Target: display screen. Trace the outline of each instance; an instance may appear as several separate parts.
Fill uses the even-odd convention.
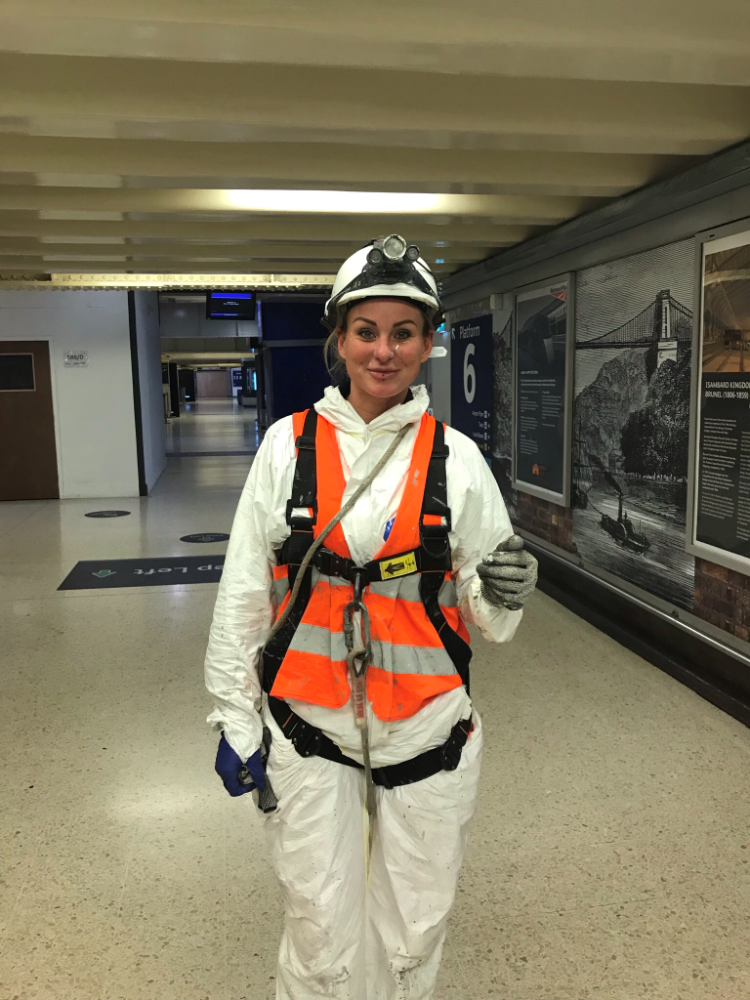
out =
[[[254,320],[256,316],[256,300],[255,293],[251,291],[234,292],[226,291],[209,291],[207,295],[207,319],[231,319]]]

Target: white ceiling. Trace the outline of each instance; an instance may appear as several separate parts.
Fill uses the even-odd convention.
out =
[[[420,246],[437,271],[445,276],[647,183],[671,176],[750,134],[750,2],[739,0],[461,0],[298,0],[107,0],[4,0],[0,11],[0,275],[87,272],[298,274],[327,281],[345,255],[379,233],[397,231]],[[243,191],[311,191],[289,211],[257,210],[257,197]],[[375,208],[328,197],[313,192],[381,192]]]

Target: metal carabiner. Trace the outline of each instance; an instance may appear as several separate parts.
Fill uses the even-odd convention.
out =
[[[367,608],[362,601],[351,601],[344,608],[344,634],[347,653],[347,662],[357,677],[363,676],[372,657],[369,616]],[[360,636],[355,636],[355,614],[360,614]]]

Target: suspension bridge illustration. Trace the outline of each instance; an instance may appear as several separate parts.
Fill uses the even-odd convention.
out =
[[[628,348],[657,348],[657,368],[667,360],[677,361],[680,353],[692,345],[692,311],[673,297],[669,288],[659,292],[651,303],[628,321],[605,334],[591,340],[577,343],[576,350],[586,350]]]
[[[628,497],[617,479],[598,457],[590,453],[586,448],[580,414],[578,414],[575,439],[574,472],[575,485],[574,504],[581,509],[592,507],[600,517],[600,526],[618,546],[639,554],[647,553],[651,543],[641,531],[637,530],[624,508],[624,503],[637,507],[645,507],[649,513],[657,514],[659,505],[645,502],[643,497]],[[596,338],[576,344],[577,350],[636,349],[655,350],[655,368],[660,368],[666,360],[681,361],[692,345],[692,311],[672,296],[670,288],[659,292],[651,303],[625,323]],[[609,487],[617,503],[617,517],[613,517],[597,506],[590,494],[595,480],[594,469],[598,472],[600,487]]]

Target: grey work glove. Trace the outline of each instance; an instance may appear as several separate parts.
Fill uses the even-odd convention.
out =
[[[520,610],[533,593],[537,582],[538,572],[538,563],[534,556],[524,550],[524,541],[517,535],[512,535],[498,546],[496,550],[487,555],[483,561],[476,568],[482,583],[482,595],[489,604],[511,610]]]

